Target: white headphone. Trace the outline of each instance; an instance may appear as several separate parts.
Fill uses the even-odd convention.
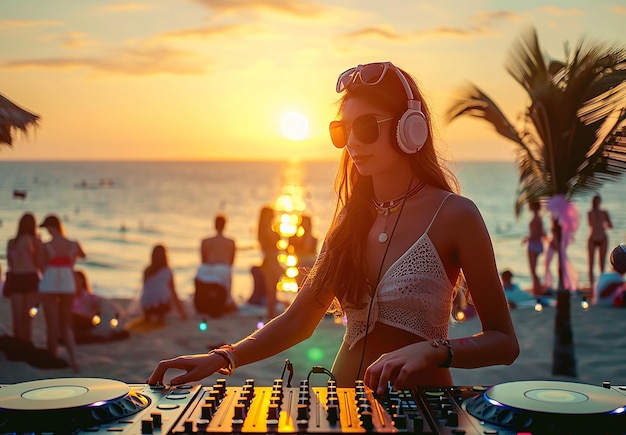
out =
[[[396,132],[397,144],[401,151],[407,154],[413,154],[417,152],[422,148],[426,141],[429,133],[428,126],[425,115],[421,110],[421,102],[414,99],[413,93],[409,84],[406,78],[400,70],[396,68],[392,68],[398,76],[405,90],[408,100],[408,108],[401,117],[398,123]]]

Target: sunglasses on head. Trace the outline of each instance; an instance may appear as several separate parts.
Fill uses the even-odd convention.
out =
[[[341,120],[331,121],[329,128],[331,140],[335,147],[342,148],[346,146],[351,133],[362,143],[367,144],[375,142],[378,138],[380,134],[380,123],[393,120],[395,118],[378,119],[372,114],[367,114],[357,117],[351,124]]]
[[[377,85],[382,81],[386,73],[390,70],[394,72],[404,87],[408,100],[414,100],[413,93],[405,76],[392,62],[375,62],[362,65],[358,65],[343,72],[339,75],[336,85],[336,92],[341,93],[352,84],[358,82],[365,85]]]

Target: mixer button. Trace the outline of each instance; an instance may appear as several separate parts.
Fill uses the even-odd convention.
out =
[[[405,414],[393,414],[392,417],[393,422],[395,427],[399,429],[406,429],[407,425],[407,419]]]
[[[152,419],[146,419],[141,421],[141,433],[144,434],[152,434],[154,429]]]
[[[454,426],[458,426],[459,422],[458,415],[455,411],[451,411],[447,414],[446,421],[446,425],[454,427]]]
[[[329,405],[327,409],[327,419],[331,424],[335,424],[339,419],[339,407],[336,405]]]
[[[424,421],[422,417],[420,416],[414,416],[411,420],[413,428],[412,427],[412,432],[417,433],[423,433],[424,429]]]
[[[362,427],[369,431],[369,430],[373,429],[374,425],[373,424],[373,417],[371,412],[364,412],[360,414],[361,423]]]
[[[245,405],[241,404],[238,404],[234,406],[234,414],[233,421],[243,420],[245,417],[245,409],[246,411]]]
[[[213,416],[214,410],[213,406],[209,404],[210,405],[203,405],[201,409],[201,418],[204,419],[210,420]]]
[[[154,412],[149,415],[151,416],[153,423],[153,427],[156,429],[161,428],[162,424],[162,414],[158,412]]]
[[[209,425],[210,421],[209,419],[203,419],[201,418],[196,421],[196,425],[198,428],[199,429],[207,429],[205,428]]]
[[[268,420],[274,420],[278,421],[280,410],[279,405],[277,404],[270,404],[268,408]]]
[[[297,420],[308,420],[309,417],[308,412],[308,406],[303,404],[298,404],[297,407]]]

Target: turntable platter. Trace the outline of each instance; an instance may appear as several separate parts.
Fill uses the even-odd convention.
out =
[[[132,415],[147,407],[150,403],[150,398],[133,390],[124,383],[115,380],[91,378],[60,378],[32,381],[2,386],[0,390],[0,433],[47,432],[70,433],[80,429],[95,426]]]
[[[553,381],[522,381],[499,384],[488,388],[485,392],[466,401],[463,406],[470,414],[481,421],[500,427],[536,434],[583,434],[596,433],[598,427],[611,429],[601,433],[623,433],[612,431],[616,428],[626,427],[626,396],[615,389],[571,382]]]
[[[485,394],[487,400],[497,402],[498,404],[527,411],[562,414],[599,414],[610,413],[626,405],[626,397],[615,390],[592,385],[568,382],[552,381],[521,381],[496,385],[488,389]]]
[[[60,378],[25,382],[6,386],[0,389],[0,409],[25,411],[61,409],[89,406],[103,402],[107,402],[122,398],[130,393],[130,388],[124,383],[117,381],[105,379],[85,378]]]

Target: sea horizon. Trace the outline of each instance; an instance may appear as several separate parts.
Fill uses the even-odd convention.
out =
[[[261,206],[272,202],[288,188],[300,192],[308,214],[312,214],[315,236],[322,241],[331,218],[334,205],[333,183],[338,162],[330,160],[292,162],[271,160],[228,161],[224,160],[177,161],[167,160],[0,160],[0,196],[3,206],[0,210],[0,243],[5,246],[8,239],[14,237],[19,217],[25,211],[32,211],[40,222],[46,213],[55,213],[62,217],[69,238],[79,240],[87,254],[86,261],[77,263],[77,268],[85,270],[95,291],[107,297],[134,298],[138,295],[143,267],[147,264],[152,245],[163,242],[168,248],[178,290],[186,298],[193,293],[193,278],[200,261],[199,246],[201,239],[213,233],[213,217],[217,212],[226,214],[228,219],[226,233],[237,241],[238,250],[233,271],[233,295],[238,303],[244,302],[253,290],[250,268],[261,261],[256,236],[257,217]],[[514,199],[519,176],[514,161],[463,161],[452,163],[452,168],[459,180],[462,194],[473,200],[481,212],[491,235],[499,269],[512,269],[516,281],[524,288],[530,288],[530,278],[523,239],[527,232],[529,213],[524,209],[518,217],[514,212]],[[608,183],[600,190],[605,208],[610,212],[614,225],[609,231],[609,250],[626,239],[626,210],[622,204],[625,180]],[[580,225],[568,253],[584,287],[587,280],[586,238],[588,230],[585,216],[590,204],[590,195],[582,195],[574,199],[580,218]],[[0,247],[0,266],[6,271],[6,251]],[[15,189],[27,192],[25,199],[12,198]],[[549,230],[549,216],[544,212],[544,226]],[[538,271],[543,275],[543,256]]]

